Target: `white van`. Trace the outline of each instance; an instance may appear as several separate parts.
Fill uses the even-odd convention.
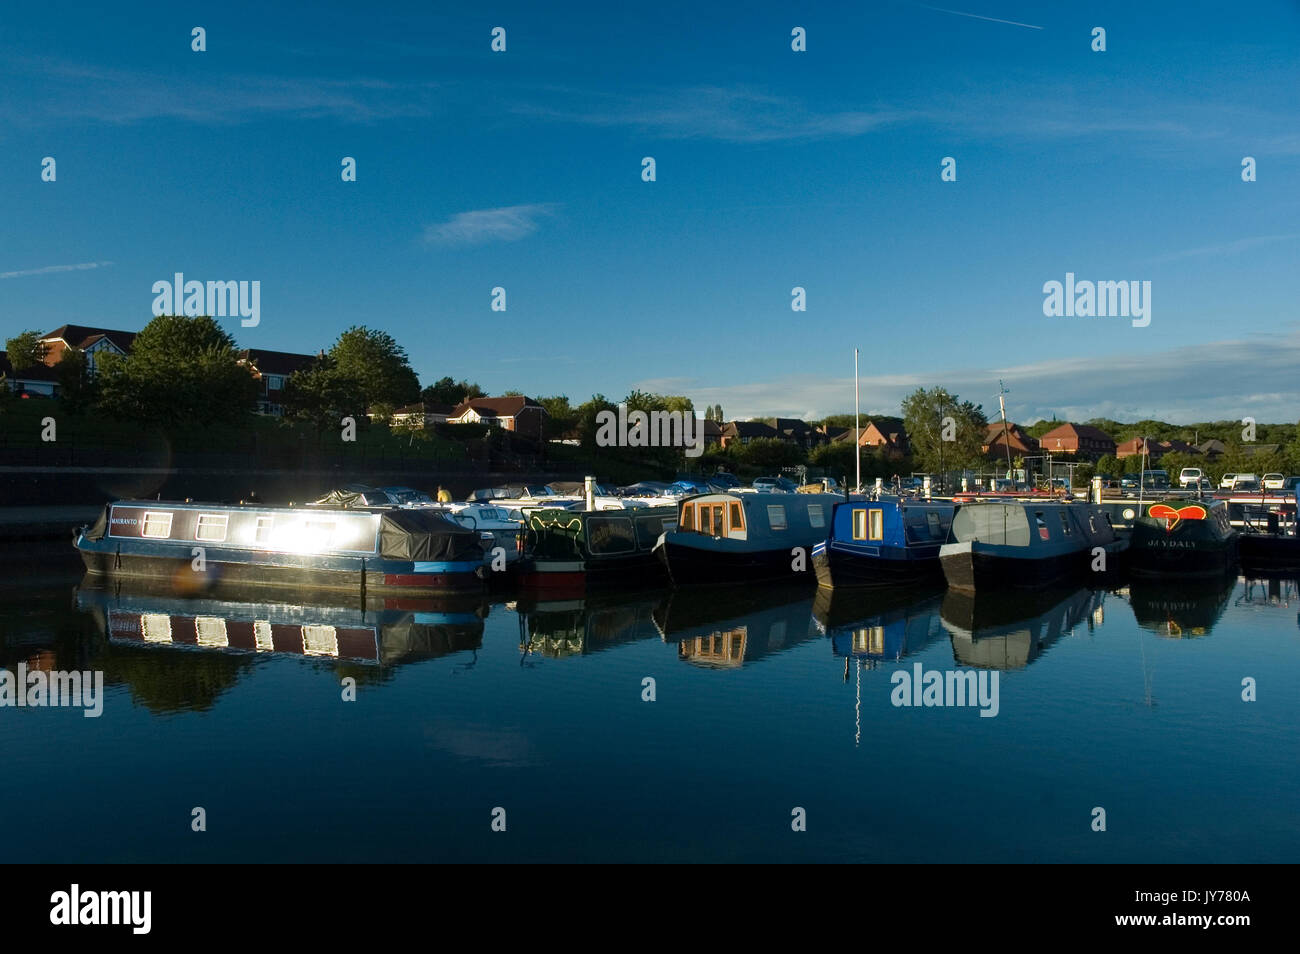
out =
[[[1198,486],[1201,479],[1204,475],[1200,468],[1192,467],[1186,467],[1181,469],[1179,476],[1179,485],[1181,489]]]

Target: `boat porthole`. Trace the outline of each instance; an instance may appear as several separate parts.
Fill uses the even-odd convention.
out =
[[[1124,519],[1128,520],[1132,520],[1135,516],[1135,511],[1131,508],[1125,508],[1123,511],[1123,515]]]

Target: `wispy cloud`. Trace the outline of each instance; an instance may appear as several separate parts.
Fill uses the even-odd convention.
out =
[[[1157,418],[1181,424],[1207,420],[1237,420],[1247,415],[1269,422],[1295,421],[1300,405],[1300,382],[1294,371],[1300,364],[1300,331],[1242,340],[1222,340],[1146,354],[1126,353],[1092,357],[1069,357],[989,369],[966,368],[863,377],[860,384],[863,413],[898,414],[901,400],[914,388],[941,385],[996,414],[998,379],[1004,380],[1010,390],[1008,412],[1012,419],[1025,424],[1043,418],[1081,421],[1095,417],[1135,420]],[[681,379],[636,382],[635,387],[690,395],[698,407],[721,403],[728,418],[800,416],[812,419],[853,410],[852,376],[800,375],[730,386]],[[851,353],[845,361],[851,369]]]
[[[500,241],[518,241],[536,232],[539,227],[538,220],[554,213],[558,206],[548,203],[541,203],[470,211],[458,213],[446,221],[427,226],[424,231],[424,240],[427,244],[445,246],[475,246]]]
[[[912,5],[932,11],[959,16],[1036,30],[1043,30],[1044,27],[1021,22],[985,16],[978,14],[936,7],[925,4],[917,3]]]
[[[439,85],[433,82],[409,83],[365,77],[338,79],[241,74],[205,76],[108,69],[77,64],[19,59],[6,63],[6,92],[0,93],[0,119],[26,124],[65,120],[128,124],[158,119],[174,119],[209,124],[229,124],[270,117],[314,119],[329,118],[358,123],[433,114]],[[9,79],[23,79],[35,93],[19,92],[19,85]]]
[[[6,279],[64,272],[89,270],[114,265],[111,261],[55,265],[37,268],[5,272],[0,273],[0,279]]]
[[[622,94],[566,89],[548,91],[557,99],[563,100],[565,105],[553,105],[537,101],[518,104],[512,108],[518,113],[595,126],[631,126],[665,138],[701,138],[747,143],[851,137],[915,118],[915,113],[887,106],[844,110],[814,110],[797,98],[774,95],[749,87],[705,86]]]
[[[1243,238],[1231,242],[1177,251],[1147,259],[1145,264],[1161,264],[1195,257],[1231,255],[1261,246],[1300,238],[1300,233],[1288,233],[1290,234],[1267,235]]]

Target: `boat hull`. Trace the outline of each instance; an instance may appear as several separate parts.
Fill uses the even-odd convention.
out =
[[[950,588],[968,592],[1015,589],[1041,589],[1055,584],[1082,578],[1089,568],[1089,551],[1073,550],[1050,555],[1019,557],[1009,554],[1006,547],[983,547],[978,543],[947,544],[942,548],[940,559],[943,574]]]
[[[205,548],[201,571],[190,556],[167,553],[138,553],[111,540],[91,541],[80,538],[75,542],[89,576],[167,582],[185,590],[200,590],[217,582],[357,592],[388,592],[414,596],[434,596],[483,591],[486,572],[481,562],[433,563],[333,557],[326,560],[305,555],[275,554],[273,559],[249,559],[248,552]]]
[[[880,555],[871,555],[836,546],[829,545],[816,547],[813,552],[813,567],[820,587],[893,587],[929,584],[943,579],[943,570],[938,556],[939,546],[926,547],[927,554],[912,554],[900,548],[880,547]]]
[[[595,589],[633,585],[642,586],[664,585],[669,579],[665,568],[653,552],[645,552],[626,559],[576,560],[524,559],[519,572],[519,584],[524,588],[572,593]]]
[[[805,557],[802,569],[797,569],[800,561],[789,549],[766,550],[730,549],[706,549],[680,544],[666,534],[657,545],[655,551],[670,577],[674,585],[698,585],[735,584],[777,580],[812,581],[814,577],[810,560]]]

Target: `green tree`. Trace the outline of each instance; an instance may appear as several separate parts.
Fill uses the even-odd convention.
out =
[[[417,401],[421,394],[417,375],[410,367],[406,352],[389,333],[361,326],[352,326],[341,334],[330,351],[335,373],[342,377],[355,382],[367,406],[374,404],[384,404],[400,407]]]
[[[420,394],[420,400],[427,404],[432,404],[456,406],[466,400],[487,396],[480,386],[465,380],[457,381],[448,375],[439,379],[432,385],[425,387]]]
[[[80,413],[95,403],[98,391],[95,379],[91,374],[89,360],[82,350],[70,347],[65,350],[55,368],[62,405],[72,413]]]
[[[106,353],[99,358],[99,403],[104,409],[130,419],[156,423],[169,430],[242,420],[255,406],[258,387],[248,368],[240,363],[233,339],[210,316],[157,316],[137,334],[128,357]]]
[[[536,400],[547,411],[546,426],[546,438],[558,438],[576,427],[577,417],[566,394],[548,397],[541,397]]]
[[[368,420],[365,416],[365,397],[358,382],[339,373],[334,359],[329,354],[318,358],[306,369],[294,373],[288,378],[281,398],[286,417],[312,422],[319,429],[338,427],[343,417],[351,417],[360,424]]]
[[[903,418],[914,461],[918,467],[928,472],[949,471],[979,466],[982,462],[982,447],[988,424],[982,406],[958,398],[940,386],[927,390],[919,387],[902,401]],[[946,418],[952,418],[951,426],[944,423]]]
[[[15,372],[21,374],[43,363],[46,351],[45,345],[40,342],[41,333],[33,330],[27,330],[6,341],[6,351],[9,362]]]

